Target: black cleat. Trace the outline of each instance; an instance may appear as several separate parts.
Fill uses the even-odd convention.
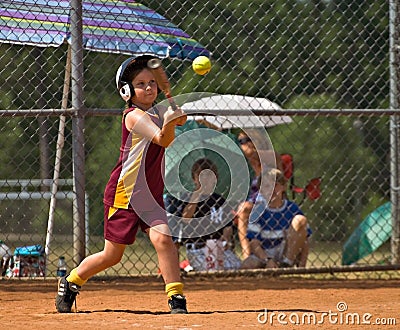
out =
[[[169,300],[168,303],[169,307],[171,311],[171,314],[188,314],[188,313],[186,305],[186,300],[185,296],[178,294],[176,295],[172,295]]]
[[[68,282],[66,279],[67,275],[59,280],[58,291],[55,302],[56,308],[59,313],[69,313],[72,311],[72,307],[81,288],[81,287],[73,283]],[[75,305],[76,308],[76,302]]]

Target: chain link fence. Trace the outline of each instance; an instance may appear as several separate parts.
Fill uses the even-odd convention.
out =
[[[281,109],[262,107],[248,114],[234,115],[233,110],[188,108],[189,119],[208,124],[210,116],[220,115],[233,125],[227,129],[224,120],[214,123],[213,129],[235,141],[241,129],[258,127],[263,117],[271,121],[264,125],[271,147],[280,155],[291,155],[293,164],[287,195],[301,206],[312,232],[306,267],[288,271],[313,272],[397,269],[399,262],[399,227],[398,131],[399,127],[398,106],[397,15],[399,7],[398,1],[305,1],[268,0],[252,1],[162,1],[140,1],[145,6],[164,16],[211,52],[212,70],[205,76],[196,75],[191,68],[191,60],[168,58],[162,59],[174,93],[179,101],[203,92],[221,95],[246,95],[271,101]],[[55,276],[59,256],[65,256],[69,269],[78,264],[83,254],[92,254],[103,249],[103,191],[119,154],[121,115],[124,104],[114,86],[117,67],[130,55],[83,49],[82,63],[72,61],[72,81],[68,74],[68,56],[70,48],[66,42],[57,47],[35,46],[33,42],[17,43],[6,39],[21,30],[28,35],[47,29],[47,22],[38,27],[31,16],[27,16],[24,1],[1,1],[0,16],[3,31],[0,43],[0,152],[2,161],[0,175],[0,240],[13,251],[18,247],[38,244],[49,247],[46,263],[47,276]],[[105,276],[120,276],[158,274],[156,254],[145,234],[139,232],[135,244],[128,247],[121,263],[101,273]],[[361,257],[348,263],[344,262],[345,248],[363,220],[365,233],[353,247],[350,254]],[[233,250],[240,259],[244,257],[233,212],[228,212],[231,220]],[[314,196],[306,188],[313,178],[320,178],[320,196]],[[52,7],[43,6],[43,12],[34,14],[43,19]],[[96,8],[94,1],[83,1],[84,8]],[[109,1],[117,7],[134,1]],[[121,29],[111,31],[104,26],[104,34],[125,32]],[[180,259],[187,259],[186,251],[182,246]],[[73,90],[80,85],[83,89],[81,95]],[[74,109],[82,97],[82,109]],[[37,6],[45,3],[40,0],[31,0]],[[81,172],[84,181],[75,180]],[[57,192],[54,186],[57,171]],[[237,210],[239,200],[231,209]],[[72,89],[65,86],[71,82]]]

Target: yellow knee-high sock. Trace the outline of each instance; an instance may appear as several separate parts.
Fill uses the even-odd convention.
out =
[[[70,273],[68,277],[67,276],[67,281],[75,284],[79,286],[83,286],[87,281],[88,280],[84,280],[77,274],[77,270],[75,267]]]
[[[173,282],[165,285],[165,290],[169,298],[173,295],[174,295],[178,294],[183,295],[183,288],[184,284],[180,282]]]

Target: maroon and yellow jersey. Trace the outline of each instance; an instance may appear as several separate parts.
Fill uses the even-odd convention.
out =
[[[126,114],[132,111],[143,111],[137,108],[130,108],[124,112],[122,123],[122,138],[118,162],[112,171],[104,193],[104,204],[115,208],[128,209],[130,204],[137,211],[148,211],[154,209],[157,205],[164,208],[163,199],[164,181],[163,183],[164,171],[164,148],[133,132],[128,131],[125,126],[125,118]],[[158,127],[162,127],[162,121],[157,114],[152,114],[148,113],[152,120]]]

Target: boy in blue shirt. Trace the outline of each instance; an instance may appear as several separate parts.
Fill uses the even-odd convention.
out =
[[[258,268],[266,267],[270,268],[285,267],[292,267],[295,265],[305,268],[309,251],[308,242],[308,238],[311,234],[311,230],[308,226],[307,219],[297,204],[284,198],[287,180],[279,169],[272,169],[267,169],[263,176],[263,181],[258,194],[252,211],[250,215],[246,236],[250,242],[250,246],[251,256],[243,262],[242,268]],[[267,204],[268,197],[270,198]]]

